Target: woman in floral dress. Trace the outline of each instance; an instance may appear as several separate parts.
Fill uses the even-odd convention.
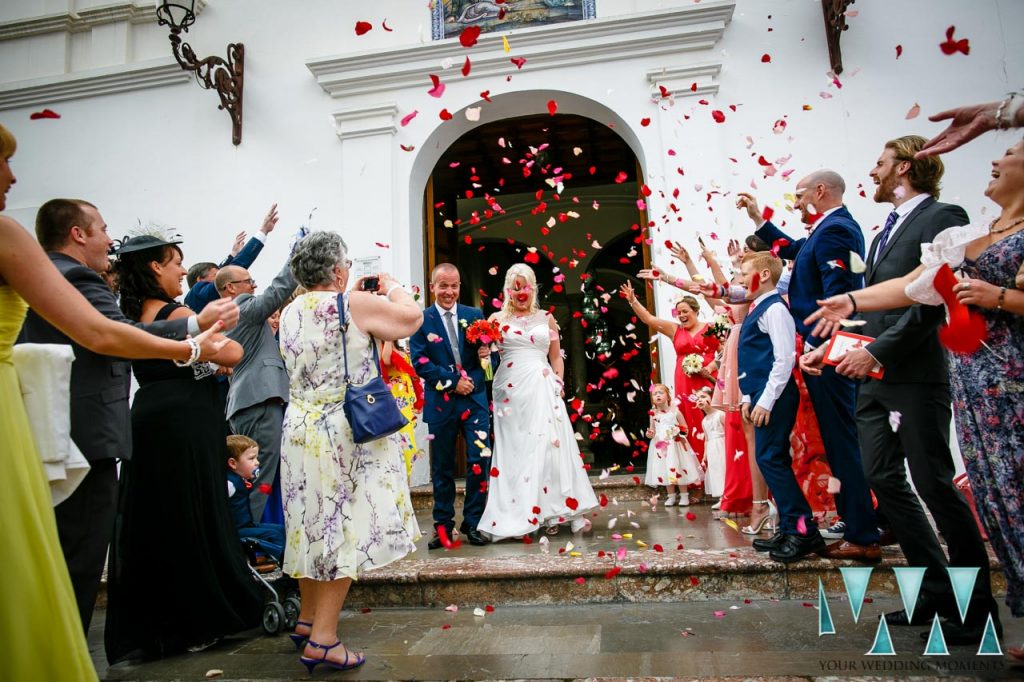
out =
[[[992,178],[984,193],[1003,209],[999,217],[990,223],[948,228],[936,236],[934,243],[922,245],[921,266],[907,276],[854,292],[857,310],[866,311],[905,306],[917,302],[939,306],[945,302],[936,276],[943,264],[960,271],[960,279],[945,296],[953,295],[984,322],[985,341],[971,353],[948,353],[956,430],[978,512],[986,524],[991,544],[1002,565],[1007,582],[1006,602],[1014,616],[1024,617],[1024,467],[1024,281],[1020,274],[1024,266],[1024,141],[1019,141],[993,163]],[[856,312],[848,296],[828,298],[809,321],[821,318],[816,332],[831,333],[839,321]],[[971,332],[959,325],[944,332],[946,340],[963,341]],[[1010,649],[1012,656],[1024,658],[1021,649]],[[805,358],[802,363],[816,362],[818,358]]]
[[[292,275],[307,291],[282,311],[279,340],[290,379],[290,398],[285,417],[281,456],[286,536],[284,571],[299,580],[303,604],[293,640],[305,649],[300,660],[311,670],[320,663],[343,670],[362,665],[365,657],[342,646],[337,637],[338,616],[352,581],[365,571],[387,565],[412,552],[419,533],[411,502],[399,434],[357,445],[342,408],[345,394],[343,349],[347,354],[352,383],[360,385],[379,373],[372,350],[373,339],[393,340],[411,335],[422,322],[422,312],[407,292],[384,272],[376,294],[357,289],[345,295],[350,268],[343,239],[333,232],[313,232],[296,246],[291,262]],[[338,309],[339,302],[346,306],[344,344]]]

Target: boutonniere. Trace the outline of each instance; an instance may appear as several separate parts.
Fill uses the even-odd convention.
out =
[[[462,329],[466,329],[468,327],[468,323],[466,319],[464,319],[460,318],[458,322],[459,322],[459,324]]]

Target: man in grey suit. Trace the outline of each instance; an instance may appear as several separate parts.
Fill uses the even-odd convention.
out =
[[[243,345],[244,356],[231,375],[226,408],[226,414],[234,433],[248,436],[258,442],[260,466],[254,485],[258,488],[263,484],[273,487],[279,466],[283,419],[289,391],[289,381],[277,340],[267,320],[294,292],[296,284],[287,262],[264,293],[255,296],[256,283],[246,268],[230,265],[220,270],[215,279],[215,286],[223,299],[234,300],[239,309],[239,324],[226,335]],[[263,514],[268,495],[257,492],[249,497],[253,519],[258,523]]]
[[[998,626],[998,616],[991,592],[988,555],[968,505],[952,483],[955,471],[949,444],[951,400],[946,356],[936,333],[945,316],[944,307],[917,304],[906,308],[860,314],[866,324],[858,331],[876,340],[847,354],[835,371],[851,378],[863,379],[877,361],[885,368],[882,380],[868,379],[860,387],[856,414],[865,474],[910,566],[927,568],[921,595],[911,624],[903,610],[885,615],[890,625],[929,625],[935,613],[952,618],[944,628],[947,643],[978,642],[989,611]],[[866,282],[867,286],[906,275],[920,264],[921,243],[930,242],[945,228],[970,222],[963,208],[937,201],[944,163],[937,156],[918,160],[914,157],[927,141],[913,134],[888,141],[870,174],[876,185],[874,201],[894,205],[881,232],[873,240],[867,258]],[[908,483],[903,461],[907,461],[916,491],[924,501],[948,544],[949,565],[980,568],[965,625],[961,628],[946,570],[947,560],[917,498]],[[896,426],[892,426],[893,413],[900,415]]]
[[[75,353],[70,382],[71,438],[90,463],[91,469],[74,493],[55,508],[58,532],[84,628],[88,630],[113,528],[117,498],[116,459],[130,459],[132,453],[129,399],[131,364],[127,360],[98,354],[81,347],[30,309],[18,339],[18,343],[50,343],[71,345]],[[94,205],[80,200],[54,199],[45,203],[37,212],[36,231],[38,240],[58,270],[98,310],[108,318],[136,326],[166,338],[181,339],[204,330],[222,318],[232,326],[237,319],[237,307],[233,304],[210,306],[200,315],[186,319],[140,324],[124,317],[111,290],[101,276],[108,268],[108,251],[112,244],[104,220]]]

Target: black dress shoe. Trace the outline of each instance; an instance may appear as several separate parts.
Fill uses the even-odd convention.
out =
[[[781,530],[776,532],[770,539],[754,539],[751,546],[757,551],[762,552],[767,552],[781,547],[785,540],[786,536]]]
[[[927,594],[922,593],[918,598],[917,602],[914,609],[914,616],[911,622],[906,611],[902,609],[884,614],[887,625],[894,626],[927,626],[931,624],[935,614],[940,611],[935,599]]]
[[[787,563],[796,561],[821,551],[825,549],[825,542],[818,533],[809,536],[787,535],[780,547],[770,550],[769,556],[772,560]]]
[[[487,541],[481,533],[476,529],[471,529],[463,533],[471,545],[480,546],[487,544]]]
[[[943,620],[941,624],[944,638],[947,645],[968,645],[975,646],[979,645],[984,634],[985,624],[968,623],[964,625],[956,623],[950,620]],[[997,639],[1002,640],[1003,636],[1002,624],[999,620],[993,619]],[[922,640],[927,641],[930,631],[920,633]]]
[[[436,532],[428,542],[427,546],[429,550],[433,550],[441,548],[443,546],[440,538]]]

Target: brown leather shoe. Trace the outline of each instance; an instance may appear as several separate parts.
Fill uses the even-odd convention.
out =
[[[844,541],[839,541],[826,547],[823,551],[819,552],[821,556],[832,559],[845,559],[869,562],[877,562],[881,560],[881,551],[878,543],[873,543],[869,545],[860,545]]]

